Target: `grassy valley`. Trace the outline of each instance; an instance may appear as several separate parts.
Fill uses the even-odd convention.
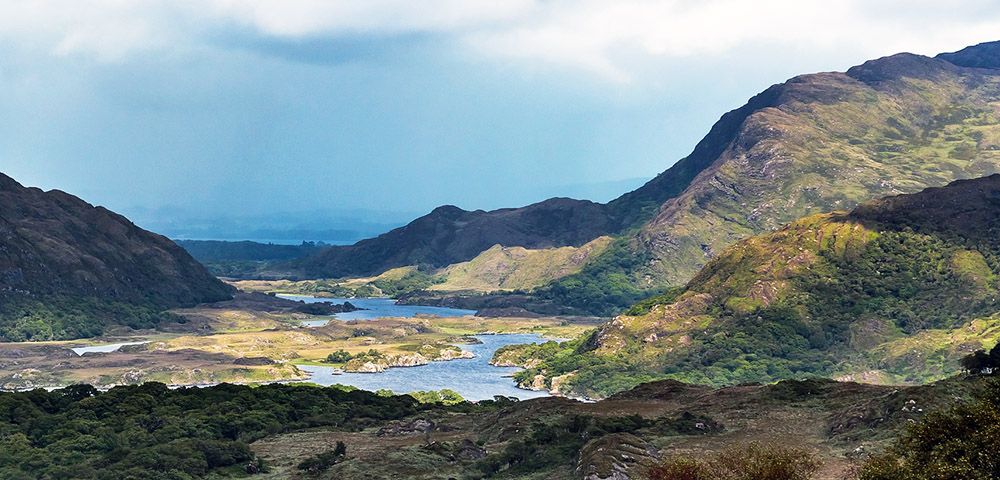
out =
[[[344,321],[298,312],[299,303],[258,294],[241,293],[232,301],[169,311],[179,321],[170,329],[123,330],[119,336],[105,337],[96,343],[141,343],[122,347],[118,352],[75,354],[69,348],[89,345],[83,342],[38,342],[0,343],[0,388],[7,390],[62,387],[83,383],[105,388],[153,381],[171,385],[213,384],[224,382],[246,384],[304,380],[309,377],[298,365],[325,365],[351,371],[382,371],[388,368],[423,365],[435,361],[461,360],[469,356],[461,346],[474,341],[471,336],[477,334],[533,333],[551,338],[573,338],[594,327],[595,322],[560,318],[423,317]],[[309,321],[330,322],[321,327],[303,327]]]

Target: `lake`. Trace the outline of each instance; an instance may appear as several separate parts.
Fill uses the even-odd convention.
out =
[[[340,320],[367,320],[390,317],[403,318],[411,318],[420,315],[433,315],[441,317],[457,317],[474,315],[477,311],[443,307],[412,305],[397,305],[394,299],[380,297],[374,298],[322,298],[303,295],[279,294],[278,297],[296,301],[303,301],[307,303],[328,302],[339,304],[347,302],[363,310],[334,314],[333,318]],[[302,322],[305,326],[322,326],[327,324],[330,320],[314,320]]]
[[[333,367],[302,365],[298,367],[311,374],[311,382],[323,385],[339,384],[352,386],[371,391],[387,389],[399,394],[423,390],[439,390],[447,388],[456,391],[469,401],[492,399],[495,394],[523,399],[547,396],[547,392],[531,391],[517,388],[510,376],[520,369],[512,367],[496,367],[489,364],[494,352],[502,346],[513,344],[540,343],[549,340],[535,334],[504,334],[500,335],[476,335],[483,344],[461,345],[462,348],[475,354],[476,358],[434,362],[423,366],[400,368],[391,368],[381,373],[352,373],[334,374]]]

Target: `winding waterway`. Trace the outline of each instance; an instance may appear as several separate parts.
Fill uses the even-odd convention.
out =
[[[312,375],[310,381],[323,385],[341,384],[354,386],[366,390],[388,389],[400,394],[416,391],[450,389],[456,391],[468,400],[492,399],[496,394],[524,399],[547,396],[546,392],[531,391],[518,388],[510,377],[518,368],[493,366],[488,363],[496,350],[504,345],[545,342],[544,338],[535,334],[506,334],[502,335],[482,335],[476,336],[483,344],[462,345],[462,348],[475,354],[476,358],[434,362],[422,366],[403,368],[391,368],[381,373],[348,373],[336,374],[333,367],[303,365],[298,367]]]
[[[475,354],[474,358],[435,362],[422,366],[402,368],[392,368],[380,373],[341,373],[333,367],[304,365],[298,367],[312,376],[309,381],[322,385],[340,384],[353,386],[370,391],[385,389],[401,394],[417,391],[449,389],[456,391],[468,400],[492,399],[496,394],[524,399],[547,396],[547,392],[531,391],[517,388],[511,376],[520,369],[512,367],[497,367],[489,364],[495,351],[505,345],[543,342],[549,340],[536,334],[501,334],[497,335],[476,335],[482,344],[464,344],[460,347]],[[310,303],[318,302],[349,303],[366,310],[336,314],[331,317],[337,320],[368,320],[387,317],[408,318],[424,315],[433,315],[441,317],[453,317],[473,315],[475,311],[441,307],[410,305],[397,305],[394,300],[386,298],[321,298],[298,295],[279,295],[283,298]],[[319,320],[303,323],[309,326],[322,326],[332,320]]]

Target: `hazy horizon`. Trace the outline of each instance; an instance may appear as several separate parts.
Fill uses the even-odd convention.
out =
[[[806,72],[842,70],[871,58],[906,51],[931,55],[990,40],[1000,31],[1000,14],[985,1],[966,1],[961,9],[932,2],[757,2],[752,5],[734,1],[515,2],[434,1],[419,7],[407,2],[388,0],[359,4],[348,2],[147,2],[140,7],[123,1],[65,5],[46,1],[0,5],[1,107],[7,114],[0,121],[0,169],[26,185],[60,189],[131,216],[144,226],[164,219],[143,212],[186,212],[173,220],[220,217],[242,218],[319,210],[390,212],[411,218],[444,203],[471,210],[513,207],[559,195],[604,202],[648,180],[687,154],[720,116],[770,85]],[[904,5],[906,14],[879,15]],[[779,28],[756,28],[764,19]]]

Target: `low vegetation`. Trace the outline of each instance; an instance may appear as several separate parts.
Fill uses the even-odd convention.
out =
[[[298,469],[303,470],[311,474],[316,474],[328,470],[329,468],[343,460],[347,453],[346,445],[342,442],[338,441],[334,449],[330,451],[325,452],[315,455],[304,460],[298,465]]]
[[[561,278],[550,284],[537,290],[534,294],[543,299],[584,312],[601,316],[611,316],[619,313],[626,307],[656,294],[666,286],[656,285],[640,285],[633,281],[631,274],[649,260],[648,256],[634,252],[627,238],[621,237],[616,239],[599,254],[591,260],[577,273]]]
[[[1000,428],[1000,383],[993,381],[992,387],[973,401],[961,403],[947,410],[932,413],[906,431],[889,450],[868,460],[860,471],[859,480],[948,480],[991,479],[1000,478]]]
[[[126,303],[84,296],[54,295],[38,299],[19,296],[0,299],[0,340],[13,342],[61,340],[96,337],[105,333],[108,328],[117,326],[135,329],[151,329],[168,322],[185,322],[184,318],[164,311],[164,307],[151,302],[143,303]]]
[[[820,465],[815,455],[805,450],[755,443],[736,445],[722,452],[704,457],[673,457],[650,469],[647,475],[649,480],[810,480]]]
[[[450,265],[437,272],[443,281],[430,287],[434,291],[491,292],[510,291],[521,291],[526,292],[572,274],[579,272],[586,264],[606,250],[613,241],[611,237],[601,236],[579,247],[568,246],[540,249],[529,249],[517,246],[511,247],[496,245],[486,250],[471,260]]]
[[[377,276],[360,278],[304,280],[297,281],[287,280],[238,280],[231,282],[244,291],[278,294],[306,295],[319,297],[356,298],[381,297],[381,296],[396,297],[427,289],[444,281],[443,277],[412,267],[401,267],[386,271]]]

